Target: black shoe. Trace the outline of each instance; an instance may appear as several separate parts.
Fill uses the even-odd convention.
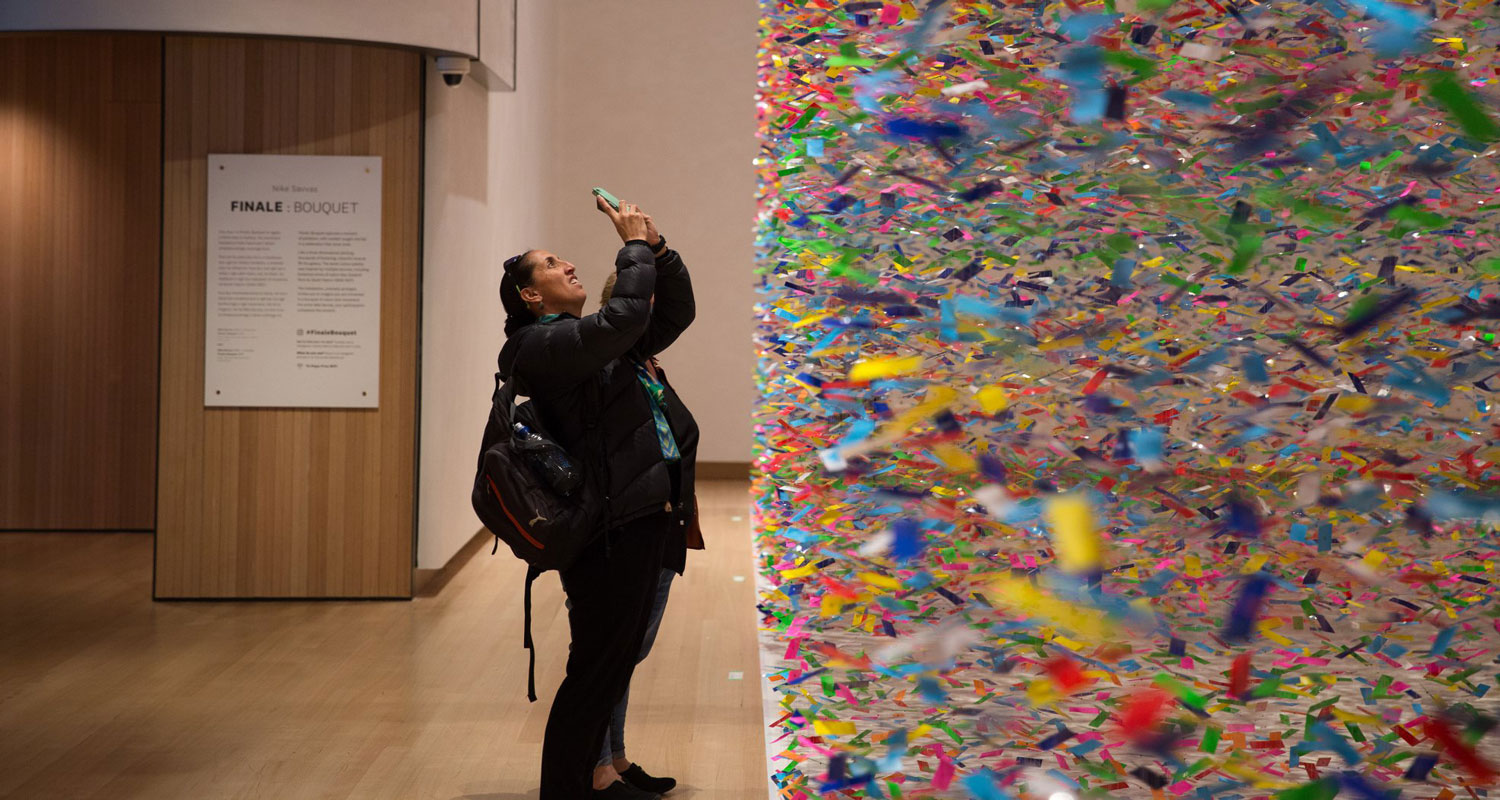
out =
[[[660,794],[640,789],[623,781],[616,781],[604,790],[595,789],[591,791],[590,797],[596,800],[660,800]]]
[[[675,779],[668,777],[653,777],[643,771],[638,764],[633,763],[630,768],[620,773],[623,780],[633,786],[644,791],[665,794],[672,790],[677,784]]]

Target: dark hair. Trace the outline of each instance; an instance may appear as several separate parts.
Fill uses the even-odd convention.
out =
[[[521,290],[531,286],[535,265],[528,257],[535,250],[528,250],[506,260],[503,265],[504,273],[500,285],[500,294],[503,306],[507,314],[505,325],[505,333],[507,338],[526,326],[537,322],[538,318],[527,305],[520,294]]]

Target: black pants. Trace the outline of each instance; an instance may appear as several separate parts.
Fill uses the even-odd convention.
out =
[[[541,800],[584,800],[590,795],[593,773],[614,706],[628,688],[653,605],[670,517],[660,512],[621,527],[590,547],[573,566],[561,574],[562,585],[572,606],[569,615],[571,642],[565,677],[553,701],[545,731],[541,776]]]

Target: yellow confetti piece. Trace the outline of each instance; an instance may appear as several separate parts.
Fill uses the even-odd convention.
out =
[[[1111,639],[1117,634],[1117,630],[1103,611],[1075,606],[1044,594],[1028,581],[1001,575],[992,580],[987,596],[991,603],[1036,617],[1064,628],[1095,643]]]
[[[1043,352],[1069,347],[1074,347],[1081,346],[1085,340],[1080,336],[1072,336],[1039,343],[1036,345],[1036,349]]]
[[[1009,407],[1009,400],[1005,391],[999,387],[992,385],[984,388],[975,394],[982,410],[987,414],[992,414]]]
[[[1284,647],[1292,647],[1294,643],[1288,638],[1278,633],[1271,629],[1280,625],[1280,620],[1274,620],[1277,624],[1272,626],[1265,624],[1273,620],[1263,620],[1258,625],[1260,634],[1270,640]]]
[[[844,721],[813,719],[814,730],[817,735],[854,735],[856,731],[855,723]]]
[[[922,356],[910,356],[908,357],[894,357],[865,360],[856,363],[850,370],[849,377],[850,381],[866,381],[895,376],[912,372],[920,368],[922,361]]]
[[[820,615],[824,617],[836,616],[841,613],[845,605],[844,600],[838,596],[830,593],[823,596],[820,606]]]
[[[901,582],[895,578],[877,573],[869,572],[861,572],[858,576],[862,581],[875,587],[894,591],[901,589]]]
[[[829,317],[834,316],[833,312],[818,312],[806,316],[790,324],[789,328],[796,329],[810,326]]]
[[[1083,573],[1097,569],[1102,561],[1102,545],[1094,524],[1091,506],[1083,495],[1065,494],[1050,497],[1046,506],[1045,515],[1053,536],[1058,566],[1066,572]]]
[[[1340,395],[1334,403],[1334,407],[1341,411],[1348,411],[1353,414],[1361,414],[1376,407],[1376,399],[1368,395]]]
[[[954,445],[945,443],[932,447],[932,454],[941,462],[950,469],[959,472],[969,473],[977,471],[977,464],[973,458]]]
[[[1061,698],[1061,694],[1051,680],[1043,678],[1032,681],[1027,687],[1027,697],[1029,702],[1035,706],[1047,704]]]
[[[1366,715],[1351,713],[1343,711],[1336,706],[1332,706],[1330,710],[1334,716],[1343,722],[1351,722],[1357,724],[1379,725],[1382,724],[1381,718],[1373,715]]]
[[[816,572],[815,566],[810,564],[788,570],[782,570],[781,575],[784,580],[795,580],[810,576]]]

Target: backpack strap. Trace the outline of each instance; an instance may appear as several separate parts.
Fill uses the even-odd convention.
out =
[[[532,585],[542,571],[534,566],[528,566],[525,582],[524,595],[524,618],[523,647],[529,651],[528,679],[528,701],[534,703],[537,699],[535,687],[535,645],[531,630],[532,622]],[[517,379],[515,375],[508,380],[504,379],[501,372],[495,372],[495,389],[492,398],[492,416],[498,424],[502,425],[508,430],[511,424],[514,404],[517,393]],[[498,549],[500,539],[497,534],[493,555]]]
[[[535,567],[528,567],[526,578],[524,594],[524,617],[525,615],[523,646],[530,651],[528,673],[528,701],[534,703],[537,699],[535,687],[535,663],[536,657],[535,646],[531,631],[532,611],[532,584],[542,572]]]

